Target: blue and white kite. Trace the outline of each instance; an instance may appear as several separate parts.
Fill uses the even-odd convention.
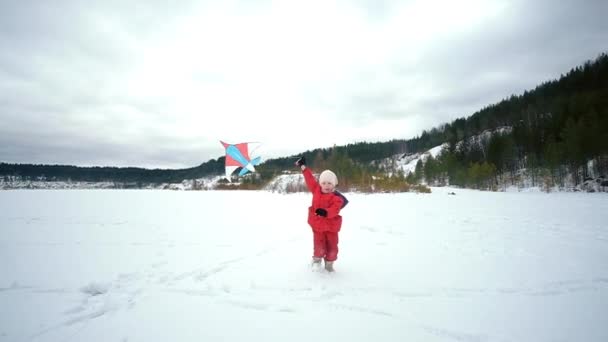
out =
[[[249,172],[255,172],[254,166],[258,165],[261,161],[261,157],[257,157],[251,160],[250,153],[253,153],[258,146],[251,149],[249,145],[258,144],[254,143],[248,143],[230,144],[220,141],[224,147],[226,152],[225,165],[226,179],[231,180],[231,175],[237,168],[242,167],[241,171],[239,172],[239,176],[243,176]]]

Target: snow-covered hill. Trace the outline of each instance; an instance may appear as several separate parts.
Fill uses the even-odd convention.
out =
[[[467,139],[466,140],[468,146],[475,146],[483,150],[485,150],[487,147],[491,138],[495,134],[499,134],[503,135],[508,134],[512,132],[512,126],[503,126],[495,129],[488,129],[484,131],[478,135],[472,136]],[[456,150],[461,148],[464,142],[465,141],[461,141],[456,144]]]
[[[390,171],[400,171],[407,175],[415,171],[415,167],[420,159],[424,164],[430,155],[434,158],[436,158],[440,155],[443,149],[448,146],[448,143],[444,143],[421,153],[403,154],[397,154],[391,157],[374,162],[375,165],[381,166]],[[504,126],[493,130],[487,130],[478,135],[467,138],[467,146],[476,146],[482,149],[486,149],[489,141],[493,134],[507,134],[512,131],[512,127],[508,126]],[[456,144],[456,149],[461,148],[464,142],[462,140]]]
[[[404,154],[399,154],[374,162],[374,165],[380,166],[387,170],[389,174],[396,171],[400,171],[404,173],[405,176],[415,171],[416,165],[420,159],[424,162],[431,156],[436,159],[440,154],[443,148],[447,146],[447,143],[432,148],[422,153]]]
[[[305,184],[303,175],[299,172],[283,172],[285,173],[276,177],[264,187],[264,190],[273,192],[284,193],[288,193],[297,192],[305,190],[306,185]]]

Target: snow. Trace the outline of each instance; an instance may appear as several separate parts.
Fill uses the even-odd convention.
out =
[[[468,137],[467,142],[468,146],[476,146],[484,150],[486,149],[491,139],[494,134],[499,134],[503,135],[510,134],[513,130],[511,126],[503,126],[493,129],[487,129],[480,133],[480,134]],[[460,150],[464,141],[459,141],[456,145],[456,149]]]
[[[304,193],[282,194],[265,191],[55,190],[0,190],[0,341],[371,341],[608,341],[608,290],[608,196],[598,193],[483,192],[450,188],[433,188],[433,194],[346,194],[351,203],[343,210],[344,223],[340,238],[340,252],[335,274],[310,272],[309,263],[313,239],[305,219],[311,196]]]
[[[420,159],[424,163],[431,156],[436,159],[440,155],[444,148],[448,147],[449,143],[444,143],[434,147],[422,153],[405,154],[397,154],[385,159],[378,161],[379,164],[390,169],[394,166],[395,170],[401,170],[406,176],[411,173],[415,172],[415,167]],[[512,131],[512,127],[508,126],[504,126],[492,130],[488,129],[477,135],[469,137],[468,140],[469,145],[476,145],[482,148],[487,145],[493,134],[507,134]],[[459,149],[462,145],[464,141],[461,141],[456,144],[456,148]]]
[[[406,176],[411,173],[415,172],[415,167],[419,160],[426,162],[430,155],[434,157],[432,158],[437,158],[441,153],[444,148],[449,144],[445,143],[434,147],[423,153],[418,153],[407,155],[396,155],[390,158],[387,158],[380,163],[385,166],[390,165],[394,163],[397,170],[401,170]]]
[[[433,156],[433,158],[437,158],[440,154],[443,149],[444,148],[448,146],[448,144],[447,143],[431,148],[428,152],[429,154]]]
[[[119,182],[96,182],[74,181],[55,181],[43,179],[29,180],[25,180],[18,176],[0,176],[0,190],[31,189],[125,189],[129,188],[134,189],[146,189],[183,190],[210,190],[215,188],[220,181],[224,179],[224,175],[220,176],[211,176],[195,179],[186,179],[179,183],[142,184],[138,184],[134,182],[127,183]]]
[[[303,175],[299,172],[295,173],[289,173],[285,173],[277,176],[265,186],[263,190],[281,193],[297,192],[293,190],[298,190],[305,191],[306,187]]]

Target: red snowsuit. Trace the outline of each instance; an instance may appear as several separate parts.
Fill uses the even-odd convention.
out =
[[[308,168],[304,168],[303,173],[307,187],[313,193],[312,204],[308,209],[308,224],[312,227],[314,240],[314,257],[323,258],[327,261],[336,261],[338,252],[338,233],[340,230],[342,222],[342,217],[338,214],[347,202],[344,197],[334,192],[328,193],[323,193],[320,186]],[[325,217],[316,215],[315,210],[319,208],[327,209],[327,216]]]

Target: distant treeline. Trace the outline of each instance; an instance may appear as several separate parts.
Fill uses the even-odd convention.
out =
[[[147,184],[178,183],[186,179],[195,179],[214,174],[221,174],[224,170],[224,156],[215,160],[211,160],[196,167],[183,169],[149,169],[129,167],[122,168],[114,167],[83,167],[59,165],[10,164],[6,163],[0,163],[0,176],[17,176],[24,180],[69,181],[98,182],[113,182],[137,184]]]
[[[363,188],[376,186],[383,181],[398,189],[404,183],[413,184],[423,179],[432,184],[449,184],[480,188],[494,188],[499,181],[515,182],[524,170],[534,181],[562,185],[567,174],[572,176],[577,184],[589,176],[588,163],[595,174],[604,175],[608,173],[608,57],[605,53],[564,74],[557,80],[548,81],[531,90],[486,107],[466,118],[460,118],[427,131],[412,139],[383,142],[362,142],[303,152],[312,167],[319,169],[330,168],[336,171],[340,177],[342,186]],[[224,169],[224,157],[188,169],[170,170],[154,170],[135,168],[57,166],[0,163],[0,175],[14,175],[29,179],[43,177],[48,180],[105,181],[148,183],[170,183],[222,174]],[[419,162],[415,172],[406,179],[404,175],[371,162],[395,156],[422,152],[447,142],[447,149],[436,159],[430,157],[426,163]],[[294,156],[267,160],[257,168],[257,173],[242,180],[245,188],[258,188],[285,170],[293,169]]]

